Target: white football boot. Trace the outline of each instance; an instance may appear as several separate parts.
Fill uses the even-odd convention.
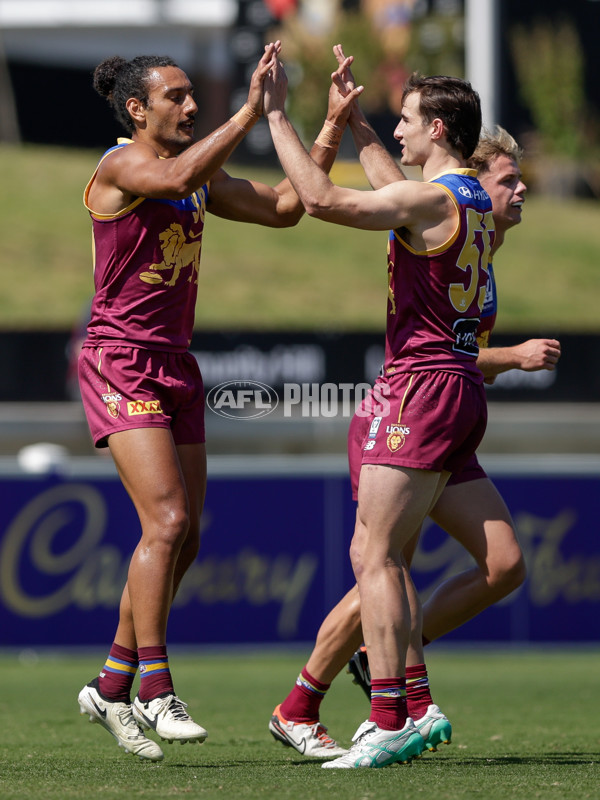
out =
[[[304,723],[288,721],[282,717],[279,704],[275,709],[269,723],[269,729],[274,738],[286,746],[292,747],[302,755],[319,758],[339,757],[349,751],[339,746],[336,741],[327,735],[327,728],[318,721],[311,723]]]
[[[115,737],[119,745],[127,752],[152,761],[159,761],[163,759],[163,752],[157,743],[145,737],[141,728],[133,716],[131,704],[111,701],[105,698],[100,692],[98,686],[98,679],[96,678],[79,692],[78,700],[81,714],[89,716],[90,722],[100,724]]]
[[[191,742],[197,742],[202,743],[207,737],[207,731],[193,720],[185,710],[188,706],[173,693],[146,701],[141,701],[138,695],[134,700],[132,706],[133,715],[139,724],[144,728],[151,728],[164,740],[169,742],[178,741],[182,743]]]
[[[322,763],[322,768],[380,768],[395,763],[409,764],[413,758],[419,758],[425,746],[423,740],[411,718],[408,718],[403,729],[396,731],[383,730],[374,722],[366,720],[358,729],[353,738],[354,743],[346,755],[329,762]]]
[[[444,715],[436,704],[430,704],[424,716],[415,721],[415,725],[424,740],[425,748],[434,753],[440,743],[451,744],[452,727],[447,717]]]

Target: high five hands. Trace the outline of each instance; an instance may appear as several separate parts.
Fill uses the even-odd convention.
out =
[[[355,85],[355,81],[350,67],[354,60],[353,56],[345,57],[340,43],[332,48],[338,62],[338,69],[331,74],[332,83],[329,94],[329,102],[327,118],[337,124],[345,123],[351,112],[354,102],[363,91],[364,87]],[[283,64],[279,59],[275,59],[264,78],[264,115],[271,113],[284,110],[287,93],[288,80]]]
[[[277,41],[266,44],[263,54],[251,78],[247,103],[256,114],[260,115],[264,112],[263,105],[264,86],[265,78],[276,64],[281,50],[281,43],[278,39]]]

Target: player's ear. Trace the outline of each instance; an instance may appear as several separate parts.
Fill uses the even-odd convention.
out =
[[[126,105],[126,109],[136,124],[142,124],[145,120],[145,115],[146,109],[145,107],[138,98],[132,97],[127,100]]]
[[[443,120],[439,118],[434,118],[430,125],[432,133],[432,139],[437,140],[441,139],[445,133],[445,126]]]

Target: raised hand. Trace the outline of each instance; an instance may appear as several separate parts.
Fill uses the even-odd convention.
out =
[[[264,80],[264,112],[266,116],[273,111],[284,110],[285,102],[287,94],[287,87],[288,83],[286,74],[282,63],[276,59]]]
[[[254,112],[260,116],[263,112],[263,96],[265,79],[276,64],[281,50],[281,42],[279,41],[265,45],[265,50],[252,76],[250,84],[247,103]]]
[[[341,93],[345,96],[355,88],[356,83],[350,67],[354,60],[353,56],[346,57],[343,52],[342,44],[338,44],[333,46],[333,52],[338,62],[338,70],[332,74],[332,80],[338,87]]]
[[[342,45],[338,44],[332,48],[338,62],[338,69],[331,74],[332,83],[330,89],[327,119],[339,125],[346,122],[354,106],[354,102],[364,89],[363,86],[356,87],[351,68],[354,59],[353,55],[346,57],[343,52]]]

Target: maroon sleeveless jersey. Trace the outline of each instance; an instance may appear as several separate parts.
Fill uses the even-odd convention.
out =
[[[478,181],[474,170],[458,169],[441,174],[431,181],[452,198],[458,213],[458,222],[453,235],[442,246],[426,251],[416,251],[402,238],[400,230],[391,231],[388,246],[388,278],[389,284],[384,374],[390,376],[396,373],[423,370],[443,370],[465,375],[478,384],[484,379],[476,365],[478,351],[477,332],[484,303],[488,278],[488,265],[495,234],[490,198]]]
[[[97,169],[85,189],[84,202],[90,213],[93,225],[95,294],[92,304],[86,345],[95,346],[115,344],[166,351],[179,352],[188,350],[193,330],[202,237],[208,189],[206,185],[183,200],[138,198],[122,211],[112,215],[97,214],[88,205],[89,192],[97,173]],[[127,146],[132,141],[119,139],[119,144],[107,151],[103,158],[117,148]]]

